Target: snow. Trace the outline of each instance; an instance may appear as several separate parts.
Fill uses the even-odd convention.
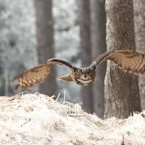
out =
[[[134,145],[138,145],[145,144],[145,117],[144,119],[145,112],[138,114],[134,113],[134,115],[126,119],[118,119],[114,117],[106,120],[102,120],[98,118],[95,114],[92,115],[87,113],[82,110],[80,104],[75,104],[68,102],[58,102],[57,100],[53,100],[53,96],[51,97],[38,93],[32,94],[25,94],[21,93],[23,94],[18,94],[12,97],[0,97],[0,127],[1,133],[0,140],[0,144],[11,144],[15,145],[20,144],[22,145],[27,144],[45,145],[43,144],[56,145],[97,145],[119,145],[124,142],[125,145],[133,144]]]

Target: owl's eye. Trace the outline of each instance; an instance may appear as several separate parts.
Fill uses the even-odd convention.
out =
[[[81,72],[80,70],[76,70],[75,73],[77,74]]]
[[[92,73],[90,72],[92,71],[88,70],[88,74]]]

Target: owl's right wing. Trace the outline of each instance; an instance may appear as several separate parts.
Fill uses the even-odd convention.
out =
[[[14,78],[11,82],[12,83],[16,81],[18,82],[17,86],[15,88],[16,91],[20,86],[24,89],[26,89],[26,90],[31,88],[38,83],[44,82],[43,81],[47,76],[50,72],[50,69],[52,65],[57,64],[64,66],[68,68],[72,71],[73,71],[74,67],[69,63],[63,60],[58,59],[54,58],[53,58],[51,59],[50,59],[45,63],[38,65],[31,69],[25,71],[19,75]]]
[[[136,74],[136,75],[145,73],[145,54],[143,54],[133,50],[109,50],[111,51],[107,51],[98,57],[96,59],[92,64],[92,65],[96,65],[96,66],[100,64],[102,62],[106,60],[110,60],[117,64],[119,68],[120,68],[125,72],[127,71]]]

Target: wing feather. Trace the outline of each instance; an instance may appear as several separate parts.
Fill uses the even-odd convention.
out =
[[[60,59],[54,58],[51,59],[47,60],[47,63],[52,64],[58,64],[64,66],[68,68],[72,71],[77,67],[72,66],[71,64],[66,61]]]
[[[141,53],[137,52],[133,50],[110,50],[112,51],[108,51],[98,57],[95,61],[96,65],[100,64],[101,62],[106,60],[110,60],[117,64],[119,68],[120,68],[124,71],[127,72],[125,71],[131,72],[137,75],[140,74],[141,74],[145,73],[145,55]]]
[[[18,84],[15,88],[16,91],[21,85],[22,88],[27,90],[28,89],[32,88],[35,84],[43,82],[44,79],[46,78],[50,71],[51,66],[55,64],[58,64],[66,67],[70,69],[72,70],[70,71],[74,71],[74,69],[78,69],[77,68],[73,66],[69,63],[63,60],[57,59],[58,58],[54,58],[50,59],[45,63],[38,65],[33,68],[29,70],[27,70],[21,74],[15,77],[11,82],[12,83],[16,81],[18,82]]]
[[[19,88],[17,87],[20,86],[24,89],[28,89],[31,88],[36,84],[40,82],[44,82],[42,81],[46,78],[50,71],[50,66],[52,65],[49,65],[46,63],[42,64],[41,64],[31,69],[26,71],[19,75],[14,78],[11,82],[12,83],[16,81],[18,81],[18,84],[15,89],[17,90]]]
[[[95,60],[90,66],[94,67],[98,65],[102,62],[105,61],[106,57],[108,56],[116,50],[110,50],[108,51],[107,51],[97,57]]]

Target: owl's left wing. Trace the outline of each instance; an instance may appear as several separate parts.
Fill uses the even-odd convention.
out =
[[[111,51],[107,51],[103,54],[96,58],[96,59],[92,64],[92,65],[96,65],[96,66],[101,63],[101,62],[106,60],[110,60],[117,64],[122,70],[126,72],[127,71],[131,72],[137,75],[140,74],[141,74],[145,73],[145,54],[143,54],[133,50],[109,50]]]
[[[16,80],[18,84],[17,85],[15,88],[16,91],[20,86],[24,89],[26,90],[31,88],[36,84],[42,82],[44,82],[42,81],[46,78],[50,71],[50,66],[46,63],[38,65],[31,69],[25,71],[19,75],[14,78],[11,82],[12,83],[16,82]]]
[[[74,67],[69,63],[63,60],[58,59],[54,58],[52,59],[50,59],[45,63],[38,65],[31,69],[25,71],[19,75],[14,78],[11,82],[12,83],[16,81],[18,82],[18,84],[15,88],[16,90],[21,86],[22,88],[27,90],[28,89],[32,88],[35,84],[43,82],[44,79],[46,78],[50,71],[51,66],[55,64],[58,64],[64,66],[68,68],[72,71],[73,71],[75,67]],[[72,75],[68,76],[69,77],[69,81],[71,81],[70,76]]]

